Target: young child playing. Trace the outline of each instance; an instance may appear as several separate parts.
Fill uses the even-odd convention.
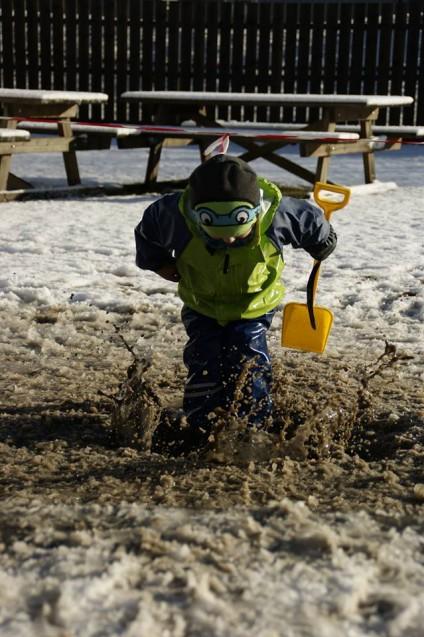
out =
[[[152,450],[161,451],[167,445],[183,451],[206,442],[218,414],[230,412],[245,419],[251,427],[264,428],[271,422],[272,411],[271,384],[271,366],[266,337],[275,312],[282,300],[285,290],[280,276],[284,267],[283,246],[305,249],[314,259],[322,261],[329,256],[336,246],[336,234],[318,207],[306,200],[284,197],[276,185],[257,175],[245,161],[233,156],[219,153],[194,169],[184,192],[165,195],[148,207],[135,230],[137,267],[155,272],[166,280],[178,282],[178,293],[183,302],[182,319],[188,338],[183,357],[188,373],[184,390],[183,409],[187,426],[181,431],[177,422],[161,422],[153,438]]]

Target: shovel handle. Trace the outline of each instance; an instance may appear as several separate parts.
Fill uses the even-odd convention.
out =
[[[313,194],[315,202],[324,210],[324,215],[327,221],[329,221],[333,212],[343,208],[347,205],[350,199],[351,192],[349,188],[338,184],[329,184],[322,182],[316,182],[314,187]],[[317,289],[320,272],[320,262],[314,260],[314,270],[311,272],[312,280],[309,285],[312,287],[312,293],[310,302],[314,303]],[[330,192],[341,195],[343,197],[338,201],[332,201],[320,196],[322,192]]]
[[[335,184],[329,184],[321,182],[316,182],[314,188],[313,194],[315,202],[324,210],[325,219],[329,220],[334,211],[344,208],[349,203],[351,191],[347,187]],[[343,197],[338,201],[332,201],[321,196],[321,192],[330,192],[341,195]]]

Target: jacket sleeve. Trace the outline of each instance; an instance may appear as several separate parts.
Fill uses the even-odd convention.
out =
[[[290,245],[296,249],[301,248],[308,252],[314,259],[321,261],[327,258],[335,249],[337,241],[337,236],[333,228],[325,218],[321,209],[309,201],[292,198],[284,198],[274,217],[272,224],[267,234],[282,251],[284,245]]]
[[[191,237],[190,233],[178,208],[178,194],[171,194],[163,197],[149,206],[145,211],[141,220],[135,229],[136,257],[136,265],[142,269],[157,271],[162,267],[169,264],[173,264],[186,246]]]

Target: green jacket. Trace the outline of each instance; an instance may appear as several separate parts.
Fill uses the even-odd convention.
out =
[[[192,234],[192,239],[176,260],[177,269],[181,277],[178,287],[179,296],[187,306],[205,315],[213,318],[222,324],[242,318],[249,319],[258,317],[275,308],[282,300],[284,292],[281,276],[284,264],[281,252],[266,234],[281,200],[282,196],[278,188],[264,179],[259,179],[259,185],[263,189],[265,200],[272,201],[267,211],[261,213],[255,226],[254,236],[246,243],[236,246],[226,246],[222,249],[212,250],[199,230],[186,213],[186,203],[189,191],[184,192],[179,202],[179,209]]]

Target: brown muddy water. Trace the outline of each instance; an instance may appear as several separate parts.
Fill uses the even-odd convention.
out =
[[[383,341],[378,352],[354,348],[321,357],[279,349],[273,334],[275,416],[281,430],[274,434],[257,433],[240,443],[240,424],[227,418],[208,451],[175,458],[149,453],[149,435],[163,407],[180,404],[185,373],[180,360],[182,333],[177,321],[169,323],[166,335],[159,328],[141,336],[128,319],[117,325],[110,319],[74,322],[75,339],[63,338],[63,347],[46,346],[61,309],[17,316],[17,330],[32,337],[8,353],[0,409],[0,576],[0,635],[124,635],[215,636],[379,635],[421,637],[424,617],[424,514],[424,442],[422,389],[414,355]]]

